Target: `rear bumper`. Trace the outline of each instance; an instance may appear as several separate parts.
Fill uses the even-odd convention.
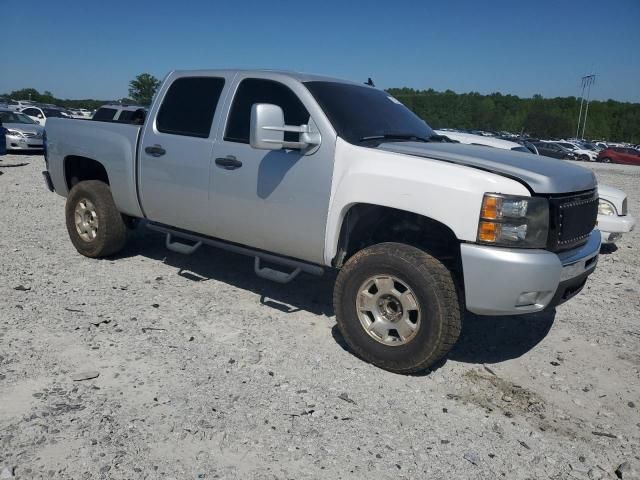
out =
[[[602,239],[602,243],[612,243],[619,239],[623,233],[631,232],[635,226],[635,220],[633,216],[629,215],[622,216],[612,215],[598,215],[598,227],[601,233]]]
[[[544,250],[527,250],[491,247],[472,244],[462,244],[461,249],[464,278],[466,305],[468,310],[479,315],[506,315],[521,314],[539,311],[562,303],[578,293],[584,285],[588,276],[595,270],[601,239],[599,230],[593,230],[587,243],[573,250],[558,254]]]

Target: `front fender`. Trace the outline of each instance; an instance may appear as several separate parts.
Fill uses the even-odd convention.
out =
[[[460,241],[475,241],[481,204],[484,193],[488,192],[530,196],[529,191],[517,181],[478,169],[430,159],[355,146],[337,138],[334,172],[325,243],[325,263],[329,265],[337,252],[340,231],[344,217],[353,205],[363,203],[398,209],[428,217],[449,227]]]

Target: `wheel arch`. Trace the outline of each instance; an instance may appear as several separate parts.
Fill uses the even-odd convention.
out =
[[[98,180],[110,185],[110,181],[109,176],[105,167],[102,163],[94,159],[88,157],[75,155],[69,155],[64,158],[64,177],[67,190],[70,191],[73,186],[81,181],[90,180]]]
[[[359,250],[375,244],[387,242],[396,242],[408,244],[425,250],[448,266],[453,272],[457,272],[462,281],[461,269],[460,242],[454,232],[448,225],[427,216],[408,211],[380,205],[365,203],[355,203],[346,208],[341,222],[336,249],[336,253],[332,260],[332,266],[339,268],[352,256]]]

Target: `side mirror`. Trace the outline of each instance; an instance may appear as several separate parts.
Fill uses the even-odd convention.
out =
[[[37,117],[37,118],[42,119],[43,117],[43,115],[42,114],[38,114]]]
[[[311,146],[319,145],[321,141],[319,132],[312,132],[309,125],[291,126],[285,125],[284,120],[284,115],[281,107],[271,104],[254,104],[251,111],[250,130],[250,144],[253,148],[267,150],[278,150],[284,148],[294,148],[305,149]],[[300,134],[298,142],[289,142],[284,140],[284,132],[292,132]]]

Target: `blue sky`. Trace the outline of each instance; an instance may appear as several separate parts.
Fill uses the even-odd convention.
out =
[[[149,72],[161,79],[171,69],[206,68],[282,68],[329,75],[360,81],[372,76],[378,87],[410,87],[422,89],[513,93],[524,97],[539,93],[546,97],[578,95],[581,75],[594,72],[599,76],[591,94],[596,98],[640,102],[640,0],[488,1],[338,1],[178,1],[116,0],[94,1],[68,0],[16,2],[0,0],[3,40],[0,46],[0,93],[26,87],[52,91],[57,97],[110,99],[126,96],[129,81],[138,73]]]

